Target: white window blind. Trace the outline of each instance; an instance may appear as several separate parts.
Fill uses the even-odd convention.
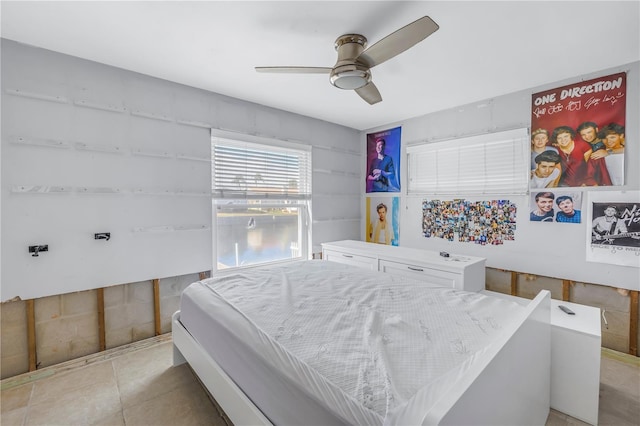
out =
[[[212,137],[212,193],[214,198],[253,199],[311,200],[311,150],[292,148],[279,141],[274,141],[277,145],[259,143]]]
[[[446,141],[413,145],[407,147],[408,167],[408,194],[525,194],[528,190],[530,145],[528,129],[520,129]]]

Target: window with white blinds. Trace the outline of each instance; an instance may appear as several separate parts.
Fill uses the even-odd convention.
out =
[[[311,149],[294,148],[281,141],[275,141],[271,144],[242,141],[213,136],[212,141],[212,193],[214,198],[251,199],[311,200]]]
[[[526,194],[529,182],[530,146],[528,129],[520,129],[446,141],[407,146],[408,168],[408,194]]]

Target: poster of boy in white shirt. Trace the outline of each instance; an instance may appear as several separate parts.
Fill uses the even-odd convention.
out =
[[[561,176],[561,170],[559,166],[561,159],[558,153],[554,151],[548,150],[538,154],[535,158],[536,167],[531,173],[530,188],[552,188],[557,187]]]

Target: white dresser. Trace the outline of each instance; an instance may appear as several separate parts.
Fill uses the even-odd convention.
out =
[[[601,334],[600,312],[598,308],[551,299],[551,407],[561,412],[593,425],[598,425],[599,390],[600,382]],[[481,293],[498,297],[507,298],[525,305],[530,301],[522,298],[486,290]],[[576,315],[568,315],[559,309],[558,305],[564,305],[573,311]]]
[[[350,264],[373,270],[416,277],[435,284],[449,286],[458,289],[470,291],[479,291],[485,289],[485,259],[471,256],[463,256],[452,254],[448,257],[441,257],[439,252],[378,244],[352,240],[345,240],[322,244],[323,259],[336,262]]]

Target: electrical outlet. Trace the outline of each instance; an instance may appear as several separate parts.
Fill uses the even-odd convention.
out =
[[[48,252],[48,245],[32,245],[34,246],[29,246],[29,253],[33,253],[32,256],[34,257],[38,257],[40,252]]]
[[[94,235],[94,239],[99,240],[104,240],[109,241],[111,236],[112,235],[108,232],[105,232],[101,233],[95,233]]]

